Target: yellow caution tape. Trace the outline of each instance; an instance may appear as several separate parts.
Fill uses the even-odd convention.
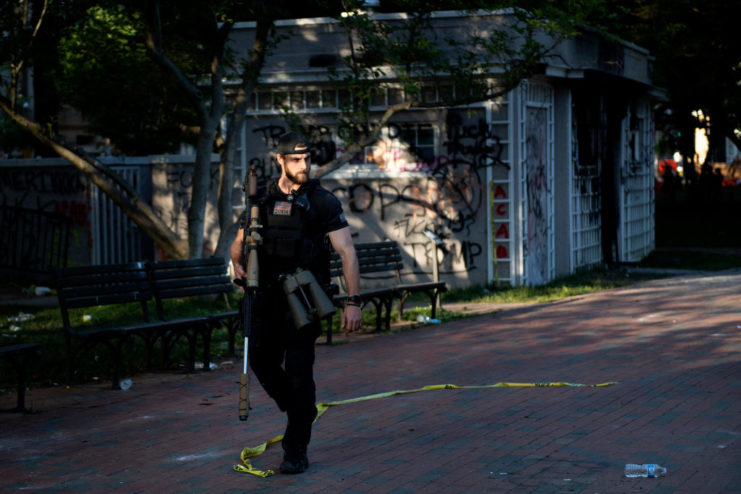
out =
[[[241,464],[234,465],[234,470],[238,472],[247,473],[265,478],[274,475],[274,471],[269,469],[267,470],[260,470],[253,467],[249,459],[261,455],[270,446],[282,440],[283,435],[279,435],[270,440],[255,447],[247,447],[243,449],[240,455]]]
[[[467,389],[479,389],[513,387],[605,387],[617,384],[617,382],[608,382],[596,384],[586,384],[563,382],[525,383],[500,382],[495,384],[485,385],[472,385],[462,386],[450,384],[431,385],[409,390],[398,390],[380,393],[338,401],[316,404],[318,412],[315,423],[330,407],[355,403],[376,399],[425,391],[452,389],[458,390]],[[260,455],[265,452],[267,448],[281,441],[284,435],[279,435],[266,442],[254,447],[247,447],[243,449],[240,455],[241,464],[234,465],[234,470],[238,472],[247,473],[265,478],[274,475],[274,470],[260,470],[253,467],[249,459]]]

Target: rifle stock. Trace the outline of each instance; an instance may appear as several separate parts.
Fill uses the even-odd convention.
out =
[[[250,405],[249,396],[250,390],[249,363],[248,359],[249,343],[249,339],[251,327],[253,289],[247,288],[243,297],[241,311],[241,323],[244,342],[244,348],[243,367],[239,382],[240,387],[239,390],[238,416],[240,421],[246,421],[249,416]]]
[[[250,405],[249,400],[249,389],[250,383],[249,376],[248,372],[244,372],[240,377],[239,406],[239,420],[246,421],[249,416]]]

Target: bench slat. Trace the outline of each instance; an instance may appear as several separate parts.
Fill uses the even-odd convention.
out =
[[[157,270],[173,269],[175,270],[201,268],[202,267],[213,266],[222,269],[226,264],[224,258],[218,257],[209,257],[203,258],[181,260],[169,260],[155,261],[149,265]]]
[[[232,285],[210,285],[204,286],[202,285],[186,287],[179,287],[171,289],[161,289],[157,291],[158,295],[161,299],[174,298],[184,298],[197,296],[214,295],[222,294],[231,292],[233,289]]]
[[[8,357],[17,355],[28,354],[40,354],[40,349],[41,347],[39,343],[22,343],[20,344],[8,345],[0,347],[0,356]]]
[[[64,303],[66,308],[73,309],[110,305],[116,305],[139,302],[145,302],[151,300],[152,297],[150,292],[131,292],[127,293],[114,293],[107,295],[95,295],[70,297],[66,298]]]
[[[228,290],[232,290],[232,284],[230,278],[224,275],[218,275],[218,276],[197,277],[165,279],[154,280],[154,290],[159,292],[159,297],[167,297],[162,293],[165,291],[175,291],[180,288],[187,290],[194,287],[201,287],[210,288],[216,290],[223,290],[225,286]]]
[[[154,266],[151,274],[154,280],[167,279],[175,279],[199,277],[225,275],[224,264],[220,266],[201,266],[181,268],[177,268]]]
[[[56,279],[62,279],[71,278],[79,276],[92,275],[97,275],[106,276],[110,273],[131,273],[145,270],[145,263],[140,262],[136,262],[101,265],[77,266],[58,268],[54,269]]]

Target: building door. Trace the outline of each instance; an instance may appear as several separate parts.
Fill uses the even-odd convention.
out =
[[[520,182],[523,241],[524,283],[532,286],[546,283],[553,279],[555,271],[554,252],[553,180],[554,159],[553,144],[553,89],[546,84],[528,83],[521,88],[523,93],[520,127]]]

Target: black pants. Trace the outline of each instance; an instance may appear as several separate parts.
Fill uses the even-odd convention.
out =
[[[305,450],[310,441],[312,424],[317,414],[316,403],[316,390],[313,374],[313,366],[315,358],[315,342],[321,330],[320,322],[297,330],[294,325],[284,295],[276,289],[267,292],[257,293],[252,330],[249,341],[249,359],[251,367],[267,394],[274,399],[279,408],[287,413],[288,423],[282,443],[284,449],[288,451]]]

